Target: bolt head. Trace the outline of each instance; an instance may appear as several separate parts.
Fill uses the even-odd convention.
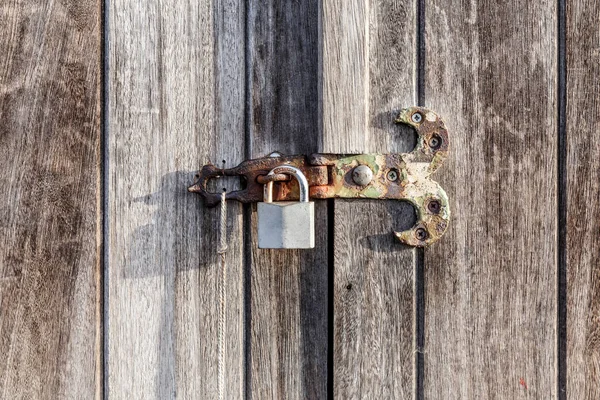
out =
[[[421,113],[419,112],[415,112],[411,117],[412,122],[416,123],[420,123],[422,121],[423,117]]]
[[[366,186],[372,181],[373,177],[373,172],[368,166],[364,165],[360,165],[355,167],[352,174],[353,181],[360,186]]]

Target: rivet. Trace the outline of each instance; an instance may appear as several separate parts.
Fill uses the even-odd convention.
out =
[[[411,117],[412,122],[416,123],[420,123],[422,121],[423,117],[421,113],[417,112],[415,112]]]
[[[353,180],[357,185],[364,186],[368,185],[371,181],[373,177],[373,172],[368,166],[364,165],[360,165],[355,167],[353,171],[352,176]]]

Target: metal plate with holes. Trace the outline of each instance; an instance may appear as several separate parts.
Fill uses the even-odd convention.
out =
[[[426,246],[438,240],[447,229],[450,217],[449,199],[442,187],[429,176],[438,169],[447,156],[449,145],[449,135],[444,123],[436,113],[423,107],[410,107],[402,110],[397,116],[394,122],[411,126],[417,132],[417,144],[411,152],[396,154],[360,154],[356,155],[322,154],[270,157],[246,161],[232,169],[220,169],[210,164],[203,167],[195,184],[188,190],[201,194],[207,206],[217,205],[221,195],[206,191],[206,184],[209,179],[220,176],[244,176],[247,186],[242,190],[228,193],[226,198],[243,202],[258,202],[263,200],[263,185],[270,180],[279,182],[273,196],[274,201],[289,201],[298,199],[298,184],[281,174],[266,178],[269,171],[279,165],[288,165],[296,167],[307,177],[310,197],[314,199],[341,198],[382,199],[408,201],[416,208],[417,221],[411,229],[394,233],[400,241],[410,246]]]

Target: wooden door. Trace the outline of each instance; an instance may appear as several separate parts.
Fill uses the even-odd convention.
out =
[[[7,0],[0,3],[0,393],[2,399],[215,399],[596,399],[600,397],[600,187],[598,130],[600,123],[600,4],[591,0],[545,2],[429,0],[179,1]],[[453,214],[449,230],[439,242],[424,250],[401,246],[390,233],[413,225],[413,207],[401,202],[334,200],[316,201],[317,247],[313,250],[258,250],[256,206],[228,202],[226,269],[222,269],[218,253],[219,208],[205,208],[199,198],[185,191],[198,169],[208,162],[230,166],[277,151],[287,154],[403,152],[415,145],[415,134],[392,123],[398,109],[417,104],[438,111],[450,129],[450,156],[433,177],[448,191]],[[229,178],[217,184],[233,191],[241,184]]]

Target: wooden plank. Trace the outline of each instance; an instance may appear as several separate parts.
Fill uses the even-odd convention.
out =
[[[426,20],[426,105],[440,113],[446,121],[451,133],[450,157],[434,176],[446,190],[451,201],[453,217],[445,237],[425,252],[426,313],[425,317],[424,380],[425,398],[463,399],[497,398],[502,399],[555,398],[557,394],[556,366],[557,242],[557,117],[556,98],[557,92],[556,3],[526,3],[513,0],[500,3],[427,0],[425,4]]]
[[[320,201],[315,206],[316,248],[312,250],[261,250],[257,248],[257,220],[254,206],[252,212],[250,290],[251,305],[250,318],[250,397],[258,399],[327,399],[327,369],[328,337],[327,314],[328,304],[327,211],[326,202]],[[318,151],[319,128],[318,105],[318,1],[289,2],[269,1],[249,2],[249,11],[250,108],[249,133],[251,138],[250,153],[251,158],[265,156],[276,150],[285,154],[309,154]]]
[[[362,153],[367,147],[368,137],[365,129],[368,125],[367,118],[369,100],[368,96],[369,82],[369,3],[357,0],[346,1],[340,0],[322,1],[321,29],[322,53],[322,79],[321,83],[322,97],[322,123],[323,127],[322,142],[323,151],[346,153]]]
[[[335,227],[334,320],[334,397],[341,399],[382,398],[412,398],[414,375],[413,370],[414,348],[413,340],[414,324],[413,302],[414,298],[412,251],[400,244],[391,233],[395,229],[409,229],[415,219],[412,208],[372,201],[335,201]]]
[[[600,399],[600,341],[599,337],[600,299],[600,237],[598,233],[600,225],[600,173],[596,163],[600,156],[600,146],[594,138],[600,130],[600,54],[599,50],[600,30],[597,22],[600,16],[600,3],[590,0],[567,3],[567,120],[567,157],[566,161],[567,175],[567,342],[567,395],[569,399]]]
[[[413,251],[397,242],[391,231],[409,228],[415,221],[413,209],[407,203],[335,200],[334,210],[334,373],[334,397],[342,399],[371,398],[411,398],[414,384],[413,361],[414,314],[413,310],[414,278]],[[415,81],[416,48],[415,37],[415,2],[323,1],[322,28],[322,97],[323,151],[335,153],[394,152],[409,151],[415,144],[414,134],[393,125],[393,119],[400,108],[416,104]]]
[[[187,193],[186,189],[194,180],[194,171],[210,161],[219,165],[223,159],[230,167],[244,160],[244,10],[242,1],[157,1],[134,2],[119,0],[109,4],[109,133],[109,196],[108,201],[109,235],[108,250],[109,266],[107,323],[108,397],[113,398],[163,399],[178,396],[185,398],[214,398],[222,388],[224,398],[241,398],[244,391],[244,348],[242,207],[233,202],[228,205],[228,237],[225,332],[219,330],[219,266],[217,253],[219,213],[218,209],[205,209],[197,196]],[[219,385],[219,336],[225,336],[224,360],[225,382]]]
[[[101,340],[101,300],[100,173],[101,134],[100,127],[100,1],[92,0],[67,2],[3,1],[0,5],[0,143],[0,265],[0,396],[7,399],[100,398],[102,377]]]

